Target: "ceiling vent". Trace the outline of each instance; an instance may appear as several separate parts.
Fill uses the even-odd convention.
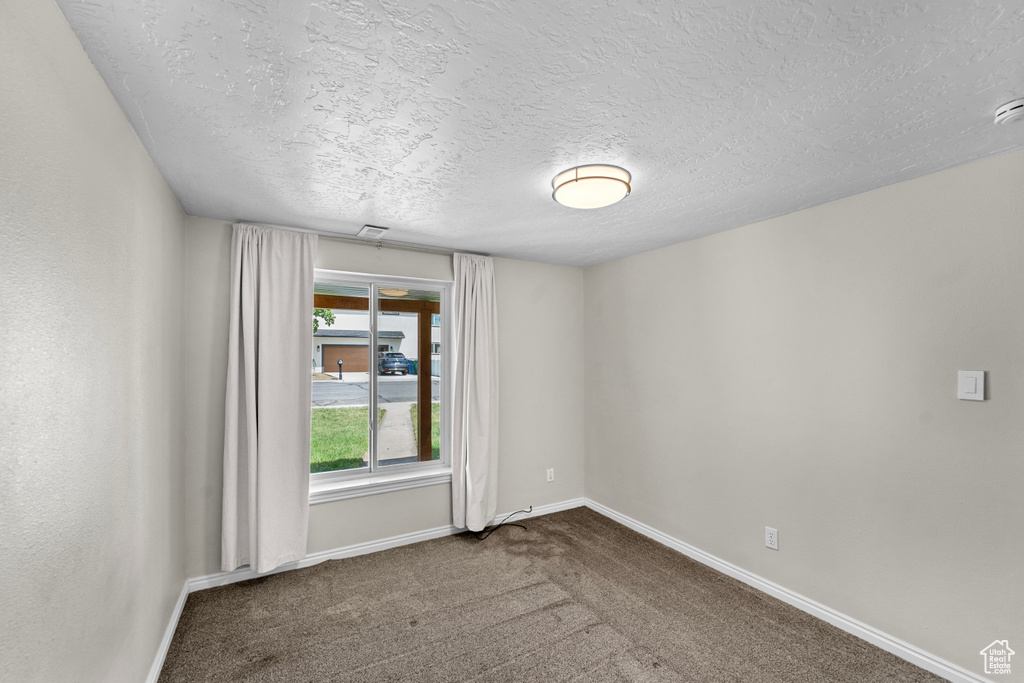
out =
[[[1009,123],[1024,118],[1024,98],[1020,98],[1007,103],[999,107],[996,111],[994,119],[994,123],[998,124]]]
[[[361,230],[357,234],[357,236],[366,239],[380,239],[384,236],[388,229],[389,228],[369,225],[364,225]]]

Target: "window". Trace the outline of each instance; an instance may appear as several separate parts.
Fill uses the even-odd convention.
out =
[[[312,388],[311,450],[310,455],[311,503],[418,485],[424,485],[450,479],[448,382],[445,373],[450,364],[444,352],[450,332],[443,323],[447,321],[449,282],[404,278],[376,278],[356,274],[316,270],[313,308],[331,310],[335,321],[315,334],[313,366],[320,366],[325,374],[314,375]]]

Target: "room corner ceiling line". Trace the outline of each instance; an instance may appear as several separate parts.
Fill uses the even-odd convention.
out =
[[[445,249],[412,243],[379,239],[364,239],[318,231],[313,231],[322,237],[333,240],[367,246],[375,246],[379,248],[387,248],[449,256],[455,253],[462,253],[483,256],[489,256],[489,254],[470,251]]]
[[[491,256],[487,253],[462,250],[453,250],[406,242],[386,240],[373,238],[369,239],[335,233],[327,231],[287,226],[273,225],[248,221],[235,221],[237,222],[295,231],[315,234],[322,238],[348,243],[379,248],[387,248],[449,256],[455,253],[462,253],[483,256]]]

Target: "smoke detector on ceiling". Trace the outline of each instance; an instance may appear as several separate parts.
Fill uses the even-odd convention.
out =
[[[994,123],[999,124],[1009,123],[1024,118],[1024,98],[1020,98],[1007,103],[999,107],[995,112]]]
[[[382,239],[389,228],[369,225],[364,225],[357,235],[359,237],[367,239]]]

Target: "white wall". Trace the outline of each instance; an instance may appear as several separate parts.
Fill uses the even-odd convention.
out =
[[[185,578],[182,467],[183,394],[181,385],[184,251],[184,215],[54,2],[0,2],[0,199],[0,490],[0,677],[7,681],[141,681],[147,674]],[[58,337],[48,334],[56,327],[74,332]]]
[[[1024,151],[917,179],[746,227],[603,264],[586,270],[586,496],[972,671],[980,672],[980,650],[997,637],[1024,645],[1024,362]],[[988,370],[988,402],[969,402],[956,399],[956,373],[960,369]],[[651,365],[649,339],[657,332],[680,340],[667,366]],[[764,549],[765,525],[780,529],[780,551]]]
[[[499,302],[501,431],[499,474],[499,512],[583,496],[582,403],[582,273],[579,269],[496,259],[496,283]],[[191,217],[187,221],[187,301],[186,319],[187,359],[186,420],[188,545],[187,568],[190,577],[216,573],[220,564],[220,531],[221,461],[229,267],[230,225],[223,221]],[[450,485],[440,485],[317,505],[310,509],[308,552],[314,552],[451,524]],[[452,280],[451,257],[371,247],[320,239],[317,267],[344,271]],[[556,482],[544,483],[544,468],[556,467]]]

